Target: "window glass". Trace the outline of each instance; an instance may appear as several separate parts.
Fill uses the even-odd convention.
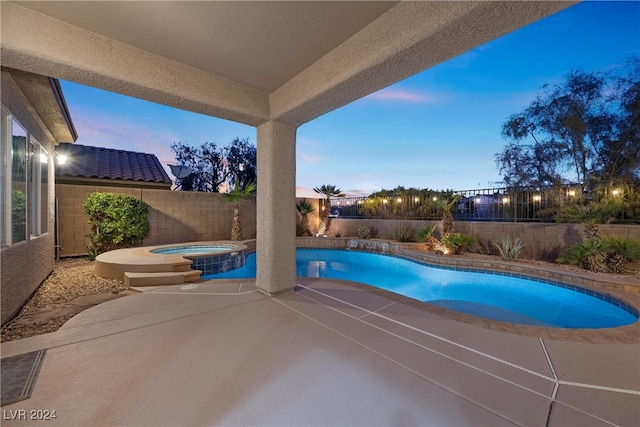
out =
[[[7,237],[9,234],[6,229],[7,225],[8,209],[10,209],[10,200],[6,200],[7,190],[10,183],[7,179],[9,168],[9,161],[11,145],[10,142],[10,120],[3,108],[2,112],[0,125],[0,213],[0,247],[3,248],[7,245]]]
[[[40,215],[41,219],[40,226],[40,232],[43,234],[48,232],[49,218],[49,186],[48,182],[49,166],[49,156],[46,150],[41,147],[40,152],[41,183],[40,190],[41,198],[40,196],[41,204]]]
[[[43,233],[41,226],[43,208],[48,205],[42,203],[42,191],[41,178],[43,161],[48,161],[42,152],[42,148],[35,138],[30,137],[29,175],[29,193],[28,197],[29,209],[29,217],[31,225],[30,231],[32,236],[37,236]]]
[[[27,134],[23,127],[14,119],[12,119],[12,138],[11,169],[11,242],[16,243],[26,240],[26,215],[27,207],[26,203],[27,189]]]

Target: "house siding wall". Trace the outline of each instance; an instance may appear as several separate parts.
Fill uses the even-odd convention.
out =
[[[522,251],[522,257],[531,259],[550,260],[555,260],[561,250],[573,243],[580,242],[584,237],[583,224],[518,223],[478,222],[456,221],[455,226],[455,232],[476,236],[478,249],[483,253],[498,254],[492,242],[500,243],[501,239],[509,235],[520,235],[526,245]],[[332,219],[329,235],[333,236],[338,232],[342,237],[357,236],[357,227],[364,223],[378,230],[380,238],[395,240],[394,229],[399,224],[404,224],[418,230],[430,224],[439,224],[439,221],[401,220],[346,219]],[[629,237],[640,241],[640,225],[605,224],[598,225],[603,236]],[[435,231],[434,235],[439,236],[439,231]]]
[[[9,320],[14,317],[37,289],[53,270],[54,264],[54,185],[55,175],[53,157],[55,141],[50,133],[42,127],[42,121],[32,113],[34,110],[16,86],[7,72],[3,70],[1,87],[2,97],[2,103],[10,112],[38,141],[49,153],[48,181],[49,211],[48,233],[35,237],[0,250],[0,323],[4,325]],[[27,236],[31,235],[31,229],[27,228]]]

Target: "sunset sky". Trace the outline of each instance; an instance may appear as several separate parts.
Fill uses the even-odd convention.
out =
[[[458,190],[487,188],[499,185],[500,177],[493,158],[507,142],[500,136],[501,126],[510,115],[522,111],[535,97],[542,85],[561,83],[570,70],[607,71],[619,66],[632,56],[640,56],[640,2],[594,2],[586,1],[489,43],[316,119],[300,127],[297,132],[297,186],[302,190],[325,184],[335,185],[349,194],[364,194],[398,186]],[[115,148],[156,154],[163,164],[174,163],[170,145],[180,141],[197,146],[207,142],[226,144],[236,137],[247,138],[256,143],[256,129],[249,126],[151,103],[61,80],[64,94],[79,136],[77,144]]]

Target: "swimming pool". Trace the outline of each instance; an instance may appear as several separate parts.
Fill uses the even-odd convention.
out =
[[[151,250],[150,253],[170,255],[187,255],[193,256],[224,252],[232,251],[237,249],[237,246],[233,245],[215,244],[217,245],[186,245],[166,247]]]
[[[399,257],[351,251],[316,249],[297,249],[297,276],[302,277],[323,277],[353,281],[377,287],[445,308],[494,320],[545,327],[580,328],[608,328],[632,324],[638,320],[638,311],[625,303],[602,293],[567,285],[547,283],[520,277],[481,272],[463,271],[430,266]],[[241,278],[256,277],[255,253],[247,256],[246,264],[241,268],[223,273],[202,277],[206,279]]]

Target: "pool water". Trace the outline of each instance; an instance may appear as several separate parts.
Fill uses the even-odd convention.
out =
[[[528,279],[490,273],[454,270],[430,266],[398,257],[351,251],[331,250],[297,249],[297,277],[323,277],[353,281],[373,286],[446,308],[494,320],[538,326],[572,328],[606,328],[632,324],[638,320],[637,311],[623,303],[605,295],[590,291],[591,295],[563,287]],[[248,256],[245,266],[236,270],[203,277],[211,279],[256,277],[255,253]]]
[[[213,253],[226,252],[234,250],[238,247],[237,246],[231,245],[185,245],[181,246],[178,246],[162,248],[151,250],[151,252],[156,254],[187,255],[195,256],[200,255],[204,255]]]

